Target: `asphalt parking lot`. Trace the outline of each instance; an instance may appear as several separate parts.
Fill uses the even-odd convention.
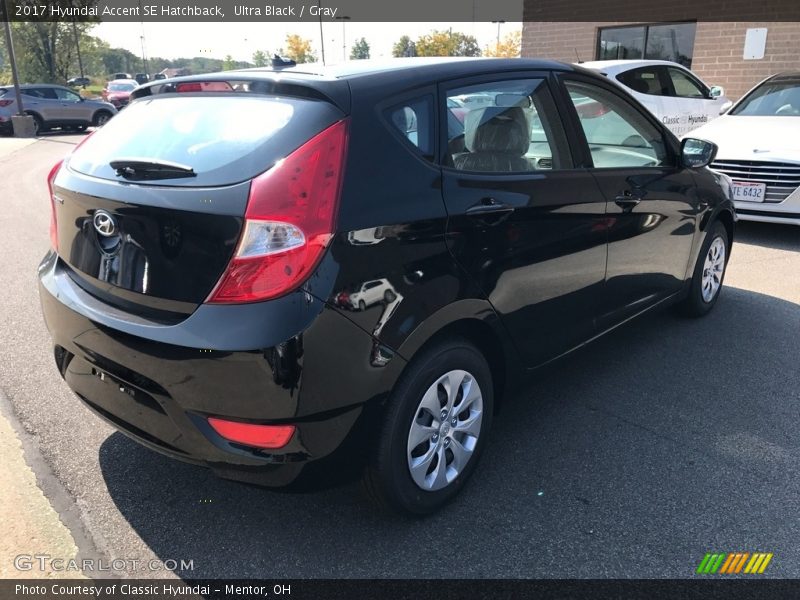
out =
[[[714,311],[704,320],[685,320],[668,311],[649,316],[623,328],[546,370],[527,391],[510,400],[495,420],[492,441],[468,488],[449,508],[423,521],[391,517],[371,509],[356,484],[300,495],[273,492],[215,479],[205,470],[170,460],[138,446],[85,410],[57,374],[37,298],[35,269],[48,247],[49,207],[44,176],[82,135],[52,135],[0,157],[0,226],[4,255],[0,263],[0,388],[31,443],[35,471],[74,535],[81,555],[140,560],[193,560],[193,569],[177,573],[183,577],[691,577],[706,551],[774,552],[767,576],[800,578],[800,548],[796,542],[800,497],[800,376],[797,363],[800,334],[800,228],[741,223],[723,294]],[[127,571],[119,575],[164,576],[169,574]]]

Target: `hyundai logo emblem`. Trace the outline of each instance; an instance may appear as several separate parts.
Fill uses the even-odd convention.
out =
[[[116,224],[112,216],[104,210],[98,210],[94,213],[93,222],[95,230],[101,235],[105,237],[109,237],[115,234],[117,230]]]

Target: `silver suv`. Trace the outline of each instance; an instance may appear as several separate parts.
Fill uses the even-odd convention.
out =
[[[116,108],[110,103],[98,100],[85,100],[77,93],[63,86],[47,84],[27,84],[20,86],[24,112],[34,117],[37,134],[45,130],[56,127],[67,128],[80,131],[84,130],[89,126],[101,126],[117,113]],[[0,90],[0,100],[2,100],[1,116],[9,119],[0,118],[0,126],[10,127],[10,115],[17,113],[16,98],[13,87],[3,86]]]

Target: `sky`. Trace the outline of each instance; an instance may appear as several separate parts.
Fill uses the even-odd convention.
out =
[[[311,40],[318,57],[320,56],[320,26],[318,22],[300,23],[145,23],[104,22],[98,25],[91,32],[113,46],[125,48],[138,56],[142,54],[142,35],[144,35],[146,57],[157,56],[169,59],[200,56],[222,59],[229,54],[237,61],[250,61],[255,51],[262,50],[268,54],[283,46],[287,34],[295,33]],[[476,37],[481,48],[496,42],[498,24],[480,22],[456,23],[382,23],[360,22],[328,22],[323,24],[326,64],[334,64],[343,60],[343,31],[344,27],[345,53],[348,57],[353,41],[364,37],[371,46],[371,58],[389,57],[394,43],[404,34],[414,39],[435,29],[453,29]],[[500,23],[500,37],[515,30],[521,30],[522,23]]]

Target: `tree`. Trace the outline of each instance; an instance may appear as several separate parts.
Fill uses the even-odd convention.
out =
[[[286,39],[286,49],[285,53],[288,58],[295,61],[298,64],[303,63],[316,62],[316,56],[311,47],[311,41],[303,38],[296,34],[287,34]]]
[[[351,49],[350,58],[354,60],[363,59],[370,59],[370,45],[363,36],[362,38],[354,43]]]
[[[93,23],[82,22],[78,23],[64,22],[25,21],[12,24],[15,48],[21,81],[60,83],[73,76],[77,69],[76,34],[81,45]]]
[[[269,60],[266,54],[263,51],[259,50],[253,54],[252,59],[255,67],[263,67],[268,66]]]
[[[415,44],[408,35],[403,35],[393,46],[392,55],[395,57],[412,57],[417,55],[416,52]]]
[[[514,31],[505,35],[499,44],[494,44],[485,48],[483,55],[491,57],[499,57],[512,58],[521,56],[521,31]]]
[[[222,66],[222,70],[225,71],[231,70],[235,68],[235,64],[231,55],[229,54],[225,56]]]
[[[415,44],[417,56],[480,56],[481,52],[475,37],[458,32],[434,30],[429,34],[420,37]]]

